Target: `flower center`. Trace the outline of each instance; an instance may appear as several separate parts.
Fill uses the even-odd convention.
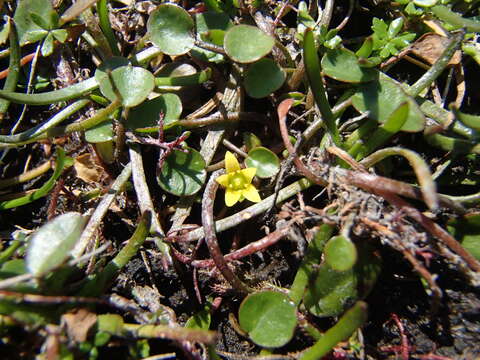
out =
[[[237,172],[233,173],[231,177],[230,176],[229,187],[233,190],[241,190],[245,188],[246,182],[244,175],[239,171],[235,171]]]

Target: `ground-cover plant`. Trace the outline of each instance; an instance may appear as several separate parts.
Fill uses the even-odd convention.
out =
[[[458,314],[474,311],[478,287],[480,233],[478,223],[479,108],[475,107],[475,75],[479,70],[477,9],[472,1],[406,1],[360,4],[332,1],[226,1],[182,2],[118,0],[80,1],[23,0],[1,3],[4,17],[1,79],[5,79],[0,95],[0,142],[1,180],[0,324],[2,352],[9,358],[149,358],[299,358],[304,359],[382,357],[398,353],[402,359],[471,356],[477,352],[478,334],[468,328],[479,327],[476,317],[469,317],[460,335],[446,324],[459,322]],[[400,346],[386,330],[398,327]],[[425,62],[406,57],[411,53]]]

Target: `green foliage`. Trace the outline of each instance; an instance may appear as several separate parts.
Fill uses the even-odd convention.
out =
[[[288,343],[292,338],[297,322],[295,305],[282,293],[270,291],[263,291],[254,293],[246,297],[240,306],[239,313],[239,320],[241,328],[246,331],[253,342],[263,347],[272,348],[280,347]]]
[[[245,76],[245,81],[244,83],[245,89],[248,95],[254,98],[264,98],[280,88],[284,83],[286,76],[284,71],[271,59],[263,58],[251,65],[248,70]]]
[[[256,27],[248,25],[237,25],[228,30],[225,35],[224,44],[225,50],[228,56],[233,60],[240,63],[251,63],[256,61],[268,54],[273,48],[275,40],[270,36],[266,34]],[[255,39],[255,41],[246,41],[246,39]]]
[[[202,187],[206,179],[205,162],[199,152],[191,148],[184,148],[185,151],[175,150],[166,159],[157,178],[159,185],[166,191],[178,196],[188,196],[197,193]]]
[[[256,176],[263,178],[268,178],[272,177],[278,173],[280,166],[280,162],[277,156],[273,152],[266,148],[258,146],[249,151],[248,156],[245,160],[245,164],[249,167],[257,168]]]
[[[399,17],[388,24],[384,21],[374,17],[372,27],[373,33],[372,38],[373,42],[373,46],[372,50],[377,53],[382,58],[386,58],[392,55],[397,55],[399,51],[409,45],[412,40],[416,37],[416,33],[405,32],[401,33],[404,22],[403,18]]]
[[[34,276],[39,277],[47,273],[64,262],[77,242],[86,223],[86,218],[79,213],[69,212],[59,216],[44,225],[31,236],[26,255],[26,263],[28,271]]]

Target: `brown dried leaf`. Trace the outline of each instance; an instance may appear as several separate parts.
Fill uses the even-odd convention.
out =
[[[67,313],[62,316],[62,323],[66,328],[69,338],[77,342],[82,342],[86,341],[90,328],[96,323],[97,319],[96,314],[92,313],[85,309],[79,309],[71,312]]]
[[[77,173],[77,177],[84,181],[88,183],[96,183],[100,182],[105,173],[104,169],[100,166],[97,165],[90,153],[86,153],[75,158],[74,161],[74,167]]]
[[[422,36],[412,45],[411,50],[412,53],[417,56],[431,65],[435,63],[440,57],[447,46],[450,40],[446,37],[433,33],[427,33]],[[450,60],[449,65],[458,65],[461,61],[461,51],[457,51]]]

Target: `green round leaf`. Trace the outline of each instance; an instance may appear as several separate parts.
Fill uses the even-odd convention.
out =
[[[136,106],[143,102],[153,90],[155,85],[154,76],[147,70],[140,67],[134,67],[130,65],[125,66],[121,66],[111,71],[111,78],[106,74],[96,74],[96,78],[99,83],[100,90],[105,97],[112,101],[114,101],[117,97],[111,82],[112,80],[122,99],[122,105],[128,108]]]
[[[41,276],[62,263],[66,260],[81,234],[87,219],[79,213],[69,212],[59,216],[45,224],[30,237],[26,255],[26,262],[28,271],[35,276]]]
[[[418,132],[423,130],[425,123],[425,118],[418,105],[414,99],[406,94],[403,89],[386,75],[380,72],[378,81],[373,81],[359,86],[357,92],[352,98],[353,105],[358,111],[363,112],[369,111],[369,117],[381,123],[386,122],[394,111],[404,102],[408,102],[409,106],[409,113],[406,121],[401,130],[409,132]]]
[[[113,125],[111,120],[108,120],[95,126],[85,131],[85,140],[90,143],[101,143],[113,140]]]
[[[275,175],[279,171],[280,161],[277,156],[273,152],[266,148],[262,147],[256,147],[249,152],[247,157],[245,161],[247,167],[252,167],[257,168],[256,176],[263,178],[269,178]]]
[[[267,96],[277,90],[283,85],[286,76],[284,71],[271,59],[263,58],[251,65],[246,74],[244,83],[246,92],[253,98],[262,98]]]
[[[206,173],[205,169],[206,165],[205,161],[199,152],[191,148],[187,148],[188,152],[183,152],[175,149],[166,159],[163,165],[157,180],[162,189],[172,194],[179,196],[187,196],[192,195],[199,191],[205,182],[206,177]]]
[[[192,34],[194,23],[187,11],[173,4],[163,4],[158,6],[156,10],[151,13],[147,23],[147,30],[150,35],[151,41],[163,52],[168,55],[181,55],[186,53],[191,50],[194,45],[194,38]]]
[[[377,70],[360,66],[357,56],[349,50],[345,49],[336,49],[334,50],[329,50],[323,57],[321,63],[324,74],[336,80],[341,81],[355,83],[367,82],[373,80],[377,77]]]
[[[256,27],[248,25],[238,25],[233,27],[225,33],[224,46],[225,50],[228,56],[235,61],[241,63],[250,63],[258,60],[269,53],[272,49],[275,42],[273,38]]]
[[[333,269],[339,271],[345,271],[351,269],[355,264],[357,260],[357,251],[355,246],[350,240],[343,236],[335,236],[330,239],[327,243],[325,247],[325,260],[328,265]]]
[[[312,280],[313,284],[308,287],[304,297],[304,303],[309,312],[316,316],[325,317],[336,316],[344,312],[345,309],[358,298],[357,284],[358,280],[353,269],[342,272],[334,270],[324,263],[319,268],[316,279]]]
[[[14,19],[20,43],[22,45],[29,42],[34,42],[39,40],[46,36],[46,34],[45,30],[35,23],[31,16],[31,12],[43,19],[50,19],[50,15],[54,10],[50,0],[23,0],[18,2],[18,5],[15,12]],[[33,40],[35,36],[31,36],[36,32],[44,32],[45,34],[37,40]]]
[[[253,342],[260,346],[270,348],[281,347],[290,341],[292,337],[297,323],[296,310],[296,306],[290,301],[286,295],[278,292],[268,291],[253,293],[245,298],[242,303],[239,310],[239,322],[242,329],[246,331]]]
[[[163,121],[165,126],[173,122],[179,118],[182,111],[182,104],[180,98],[175,94],[167,93],[150,100],[144,102],[130,111],[126,123],[126,128],[133,130],[141,128],[152,128],[151,131],[157,132],[158,123],[160,114],[162,113],[164,117]]]

